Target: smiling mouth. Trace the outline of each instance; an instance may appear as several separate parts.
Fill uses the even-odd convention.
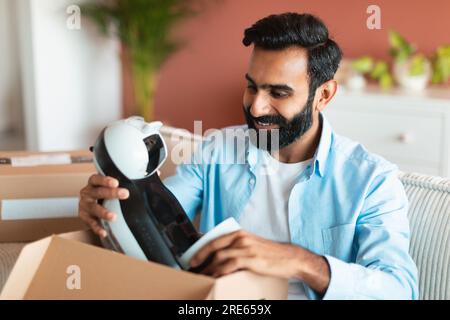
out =
[[[263,123],[258,121],[254,121],[255,125],[256,128],[261,129],[273,129],[277,127],[277,125],[272,123]]]

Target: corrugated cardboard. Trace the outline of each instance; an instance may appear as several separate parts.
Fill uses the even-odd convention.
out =
[[[78,217],[67,218],[68,212],[58,212],[58,218],[50,218],[42,217],[35,219],[5,219],[7,212],[1,212],[5,207],[5,201],[24,199],[53,199],[78,197],[81,189],[87,182],[90,175],[96,172],[93,162],[86,163],[74,163],[61,165],[13,166],[9,164],[0,164],[0,242],[24,242],[33,241],[55,233],[59,233],[85,229],[86,227]],[[1,151],[0,159],[22,156],[41,155],[48,155],[64,153],[70,154],[72,158],[78,158],[93,157],[89,151],[53,152],[37,152],[13,151],[5,152]]]
[[[89,231],[82,231],[57,236],[53,236],[31,243],[24,247],[0,295],[0,299],[174,299],[178,300],[215,299],[287,299],[287,281],[279,278],[261,276],[247,271],[238,272],[218,279],[175,269],[154,263],[140,260],[98,247],[98,239]]]

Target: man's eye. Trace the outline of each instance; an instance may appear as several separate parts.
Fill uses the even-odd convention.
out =
[[[271,96],[278,99],[280,98],[284,98],[288,96],[290,94],[288,94],[284,92],[282,92],[272,91],[271,94]]]

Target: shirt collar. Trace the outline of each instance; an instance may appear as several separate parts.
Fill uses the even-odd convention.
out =
[[[332,142],[333,132],[331,126],[325,117],[321,112],[320,114],[320,118],[322,126],[321,136],[318,148],[317,149],[315,154],[314,165],[315,168],[317,163],[318,172],[321,177],[325,174],[326,163],[329,155]]]
[[[313,167],[311,174],[317,170],[320,177],[323,177],[325,170],[326,166],[326,162],[329,154],[332,141],[332,137],[333,133],[331,126],[321,112],[319,116],[322,124],[320,141],[318,147],[314,156]],[[246,160],[252,171],[254,171],[255,166],[256,166],[261,155],[261,150],[259,149],[247,139],[246,144],[247,148],[246,155]]]

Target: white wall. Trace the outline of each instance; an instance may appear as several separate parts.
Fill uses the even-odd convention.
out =
[[[13,130],[20,131],[21,127],[21,111],[22,107],[21,103],[21,93],[20,72],[18,54],[18,45],[16,31],[16,22],[14,18],[14,0],[0,0],[0,133],[6,134],[4,132]]]
[[[121,114],[121,89],[119,51],[119,42],[101,37],[93,26],[82,21],[81,30],[70,30],[65,23],[68,17],[66,7],[80,1],[68,0],[17,0],[18,18],[20,22],[20,44],[23,74],[25,126],[28,150],[61,150],[87,148],[93,143],[98,133],[108,122],[118,119]]]

